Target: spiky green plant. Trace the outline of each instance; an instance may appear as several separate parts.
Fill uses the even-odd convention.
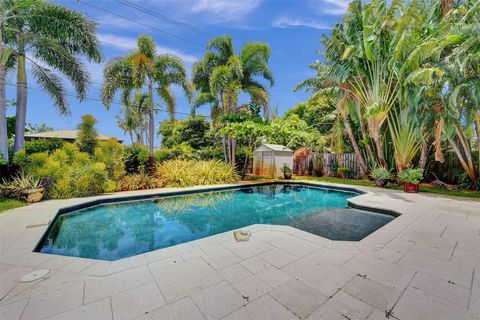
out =
[[[394,147],[394,153],[397,169],[400,172],[409,167],[416,155],[417,155],[421,145],[421,140],[418,134],[417,128],[412,120],[405,116],[401,118],[396,115],[391,115],[388,121],[389,129]]]
[[[157,176],[164,186],[169,187],[184,187],[198,185],[225,184],[238,182],[239,177],[234,166],[217,160],[200,161],[192,160],[170,160],[159,164],[157,167]]]
[[[140,173],[136,173],[127,175],[122,179],[120,185],[121,190],[126,191],[138,190],[153,189],[161,186],[157,179],[144,172]]]

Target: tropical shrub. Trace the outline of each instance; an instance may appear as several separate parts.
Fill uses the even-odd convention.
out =
[[[136,173],[140,173],[148,167],[149,151],[148,147],[144,145],[136,144],[136,143],[129,146],[125,147],[124,152],[124,164],[125,170],[127,174]]]
[[[157,167],[157,176],[164,186],[169,187],[183,187],[197,185],[202,185],[228,183],[233,183],[239,180],[235,167],[229,164],[216,160],[201,161],[195,160],[170,160],[159,164]]]
[[[98,138],[98,133],[94,127],[97,121],[93,116],[89,114],[85,114],[82,118],[82,122],[78,126],[78,135],[76,141],[76,143],[80,151],[90,153],[88,154],[93,154],[98,143],[97,136]]]
[[[121,184],[121,190],[124,191],[151,189],[157,188],[161,186],[160,182],[156,178],[149,175],[148,173],[143,172],[141,173],[136,173],[127,175],[122,179]]]
[[[74,162],[69,166],[61,177],[53,183],[49,191],[52,198],[66,198],[83,197],[96,195],[106,191],[111,191],[112,185],[109,183],[105,163],[91,161],[87,163]]]
[[[109,179],[116,181],[121,180],[125,174],[125,166],[123,165],[124,161],[125,153],[125,147],[114,138],[106,141],[101,141],[96,149],[95,147],[94,157],[95,161],[104,163],[106,167],[107,172]]]
[[[159,162],[163,162],[163,161],[176,159],[187,160],[193,159],[195,156],[195,150],[189,145],[185,143],[180,144],[169,148],[162,148],[155,151],[154,155],[155,161]]]
[[[24,149],[22,149],[14,154],[13,159],[12,158],[13,164],[14,164],[21,168],[23,168],[27,166],[29,162],[29,158],[26,153]]]
[[[0,166],[2,165],[6,165],[8,164],[8,160],[7,162],[4,158],[3,160],[3,156],[4,155],[0,154]]]
[[[192,172],[195,179],[195,183],[199,185],[222,184],[232,183],[237,182],[239,178],[236,172],[236,168],[233,166],[217,160],[210,160],[206,161],[194,161],[193,168],[194,172]]]
[[[187,119],[179,121],[177,120],[169,120],[162,122],[158,133],[162,136],[162,142],[161,140],[162,147],[168,148],[172,148],[177,145],[182,144],[186,144],[195,149],[204,148],[212,144],[209,138],[210,123],[202,117],[192,117]]]
[[[193,166],[195,161],[177,160],[170,160],[159,164],[157,168],[156,174],[158,178],[162,183],[164,185],[168,187],[183,187],[195,185],[196,183],[194,176],[192,174],[194,170]]]
[[[382,166],[378,166],[373,169],[372,170],[370,174],[371,177],[376,180],[379,179],[383,179],[387,180],[391,178],[391,172],[386,168]]]
[[[408,168],[403,171],[398,173],[398,176],[402,181],[406,183],[417,184],[422,180],[423,176],[424,169],[420,168]]]
[[[26,141],[24,145],[24,149],[26,154],[30,154],[42,152],[52,152],[57,149],[61,148],[64,144],[64,140],[57,138],[50,138],[48,139],[36,139],[28,141]]]
[[[97,161],[87,153],[80,151],[76,145],[67,143],[62,148],[56,150],[50,154],[46,152],[37,153],[27,156],[23,150],[15,154],[14,161],[20,168],[21,172],[40,180],[45,185],[47,197],[54,198],[65,198],[89,196],[116,189],[116,184],[112,181],[108,179],[108,172],[105,163]]]
[[[223,160],[224,158],[224,153],[222,148],[218,147],[216,148],[207,148],[196,150],[196,157],[200,160]]]

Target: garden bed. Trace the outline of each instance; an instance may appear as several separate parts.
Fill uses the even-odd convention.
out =
[[[451,196],[456,196],[472,198],[476,198],[480,199],[480,192],[476,191],[460,190],[449,190],[432,186],[428,184],[420,184],[420,192],[430,193]],[[294,179],[299,180],[310,180],[322,182],[343,184],[363,186],[376,187],[374,181],[364,180],[359,180],[325,177],[296,176],[295,175]],[[403,190],[403,185],[393,184],[389,184],[385,189],[399,190]]]

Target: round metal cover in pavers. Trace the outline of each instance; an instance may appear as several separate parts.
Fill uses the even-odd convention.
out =
[[[20,280],[22,283],[34,281],[39,279],[45,276],[49,273],[49,270],[47,269],[44,269],[40,270],[36,270],[29,273],[23,276]]]

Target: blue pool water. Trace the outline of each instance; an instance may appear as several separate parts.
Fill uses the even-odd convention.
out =
[[[347,200],[358,193],[294,184],[272,184],[231,190],[216,191],[111,204],[106,204],[61,214],[56,218],[37,248],[39,252],[106,260],[114,260],[186,242],[254,224],[266,224],[295,225],[310,216],[319,215],[334,208],[346,208]],[[376,214],[383,219],[375,229],[394,218],[389,216]],[[323,221],[320,229],[329,227]],[[338,232],[334,231],[335,235],[341,236]],[[322,234],[321,230],[313,233]]]

